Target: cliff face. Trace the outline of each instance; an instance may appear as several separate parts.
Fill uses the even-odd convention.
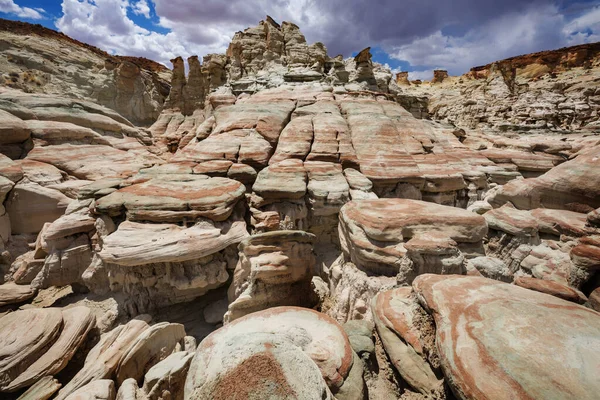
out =
[[[142,125],[149,125],[158,117],[165,99],[169,92],[170,70],[158,63],[144,58],[113,56],[99,49],[72,39],[65,35],[40,26],[14,21],[0,20],[0,84],[32,93],[45,93],[59,96],[66,95],[84,100],[91,100],[114,110],[133,122]]]
[[[442,83],[436,78],[436,84],[424,83],[419,86],[402,87],[405,94],[428,97],[428,108],[431,118],[448,122],[470,129],[535,130],[573,131],[582,129],[596,131],[600,128],[600,43],[589,44],[519,56],[473,68],[464,76],[444,78]]]

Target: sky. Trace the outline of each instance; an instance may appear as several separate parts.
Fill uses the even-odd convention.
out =
[[[329,55],[351,56],[370,46],[374,61],[386,64],[395,72],[408,71],[411,79],[431,79],[433,69],[447,69],[451,75],[463,74],[473,67],[520,54],[600,41],[600,0],[336,0],[0,0],[0,17],[40,24],[115,54],[147,57],[171,67],[169,60],[175,57],[225,52],[234,33],[256,24],[268,14],[277,21],[291,21],[299,26],[310,44],[319,40],[326,45]]]

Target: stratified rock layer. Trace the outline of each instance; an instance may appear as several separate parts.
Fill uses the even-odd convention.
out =
[[[440,354],[443,371],[455,394],[461,399],[498,399],[521,398],[594,399],[600,387],[596,375],[598,360],[597,332],[600,328],[600,315],[596,312],[578,305],[544,294],[484,278],[470,277],[423,275],[414,280],[413,287],[424,307],[433,314],[436,325],[437,348]]]

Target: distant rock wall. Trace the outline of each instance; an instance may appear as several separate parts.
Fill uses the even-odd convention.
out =
[[[428,108],[431,118],[455,124],[459,127],[473,129],[499,129],[505,131],[553,130],[560,131],[600,131],[600,43],[591,44],[515,57],[479,67],[472,68],[470,72],[460,77],[444,77],[438,72],[431,81],[418,85],[402,86],[403,95],[428,98]]]
[[[0,85],[22,90],[31,93],[42,93],[93,101],[110,108],[116,111],[132,122],[139,125],[149,125],[154,122],[162,110],[164,101],[169,94],[171,73],[166,67],[153,61],[141,58],[114,56],[94,47],[74,40],[65,35],[40,26],[14,21],[0,20]]]

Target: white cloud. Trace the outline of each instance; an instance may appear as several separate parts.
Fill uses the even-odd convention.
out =
[[[433,69],[429,69],[425,70],[417,70],[409,72],[409,80],[414,80],[431,81],[433,77]]]
[[[62,6],[63,16],[56,21],[56,25],[59,30],[76,39],[99,47],[111,53],[125,55],[145,57],[170,66],[169,60],[178,56],[200,55],[224,51],[227,40],[205,45],[198,45],[186,39],[185,34],[175,30],[164,34],[145,29],[135,24],[127,15],[127,9],[131,6],[128,0],[63,0]],[[214,31],[209,33],[214,36]]]
[[[235,32],[255,25],[268,14],[273,16],[277,21],[288,20],[296,21],[304,29],[304,25],[298,18],[308,18],[317,23],[319,19],[315,10],[303,11],[312,0],[300,0],[292,3],[287,0],[234,0],[227,2],[220,0],[191,1],[185,0],[153,0],[159,27],[169,29],[168,33],[154,32],[136,25],[127,15],[127,10],[145,15],[147,0],[136,1],[120,0],[62,0],[63,16],[56,21],[57,28],[64,33],[78,40],[92,44],[112,53],[146,57],[170,66],[170,59],[180,56],[185,58],[194,55],[203,56],[207,54],[225,52]]]
[[[555,5],[548,5],[544,7],[537,7],[518,13],[509,13],[498,17],[481,26],[468,31],[462,36],[445,35],[439,30],[427,36],[418,38],[407,44],[389,49],[392,58],[409,62],[413,66],[422,66],[423,71],[413,72],[411,76],[421,76],[426,72],[437,68],[446,69],[453,75],[458,75],[467,71],[472,67],[517,55],[599,40],[600,26],[600,7],[594,8],[570,22],[561,14]],[[593,31],[592,35],[583,32]]]
[[[42,15],[45,11],[41,8],[37,8],[35,9],[27,7],[22,7],[18,5],[12,0],[0,0],[0,12],[8,13],[9,14],[13,14],[21,18],[30,19],[42,19],[45,17]]]
[[[596,6],[586,13],[574,19],[565,25],[562,32],[569,38],[569,44],[575,44],[583,42],[595,42],[600,41],[600,6]]]
[[[150,18],[150,8],[147,2],[147,0],[139,0],[132,5],[132,11],[137,15],[142,15],[146,17],[146,18]]]

